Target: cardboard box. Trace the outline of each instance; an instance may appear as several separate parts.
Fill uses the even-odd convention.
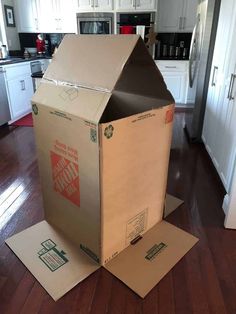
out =
[[[45,73],[44,78],[34,96],[32,101],[39,166],[44,200],[45,221],[32,227],[5,241],[51,295],[56,300],[91,273],[102,265],[143,297],[174,265],[198,240],[194,237],[167,223],[162,221],[164,205],[174,109],[174,101],[166,86],[160,73],[140,37],[136,35],[127,36],[84,36],[68,35],[64,39],[55,57]],[[136,278],[141,269],[145,277],[145,284],[142,276]]]

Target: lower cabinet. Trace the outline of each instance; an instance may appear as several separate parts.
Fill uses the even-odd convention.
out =
[[[9,104],[11,115],[11,120],[16,120],[27,114],[31,111],[31,99],[33,95],[33,85],[31,76],[30,63],[24,64],[19,63],[13,66],[5,66],[6,74],[6,83],[8,95]]]
[[[159,69],[163,76],[163,77],[168,89],[171,93],[175,100],[177,106],[185,106],[187,101],[187,94],[188,78],[187,73],[188,65],[188,61],[172,61],[166,60],[168,61],[156,61],[156,63]]]

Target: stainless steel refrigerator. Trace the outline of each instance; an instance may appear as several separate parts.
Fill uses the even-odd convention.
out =
[[[215,40],[221,0],[201,0],[199,3],[197,13],[197,21],[193,32],[190,50],[189,63],[189,85],[188,92],[192,100],[189,105],[193,106],[193,112],[185,116],[185,130],[189,138],[193,142],[201,142],[201,137],[206,103],[209,80]]]

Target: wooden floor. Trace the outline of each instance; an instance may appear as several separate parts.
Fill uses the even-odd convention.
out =
[[[209,313],[213,314],[236,313],[236,231],[223,229],[224,216],[221,207],[224,191],[206,152],[201,144],[193,144],[189,145],[183,131],[184,112],[176,114],[168,182],[168,192],[185,200],[184,204],[168,217],[168,221],[199,237],[200,241],[162,280],[143,300],[105,270],[101,269],[94,273],[56,303],[52,300],[29,272],[4,243],[6,238],[43,219],[43,208],[39,182],[33,132],[33,128],[21,127],[9,130],[5,129],[0,131],[0,313],[44,313],[108,313],[112,314],[127,313],[189,314],[193,313],[202,314]]]

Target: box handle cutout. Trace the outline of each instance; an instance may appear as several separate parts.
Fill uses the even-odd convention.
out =
[[[139,235],[133,239],[130,243],[132,245],[134,245],[142,239],[142,237],[143,236]]]

